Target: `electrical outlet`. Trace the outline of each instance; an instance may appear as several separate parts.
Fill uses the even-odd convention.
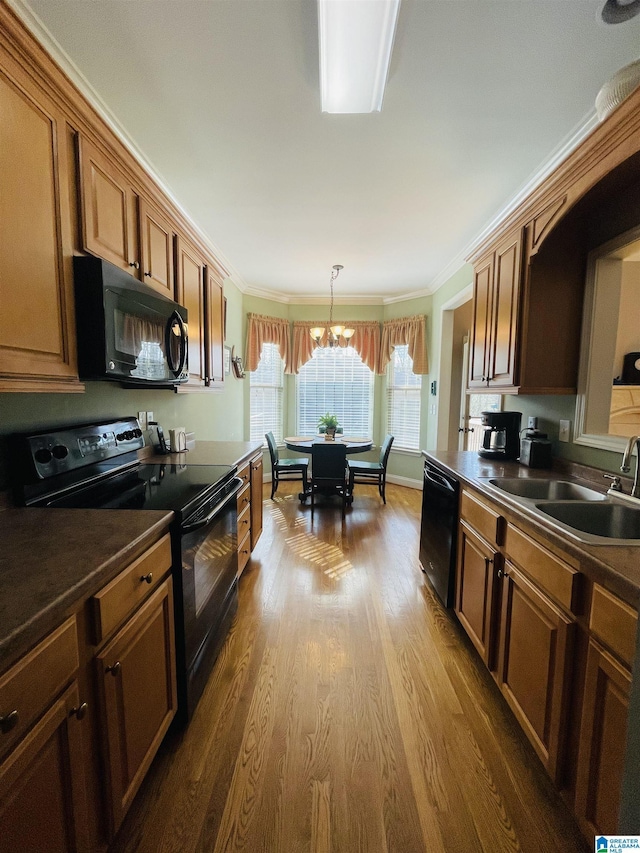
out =
[[[147,428],[147,415],[146,411],[138,411],[138,419],[141,429],[144,430]]]
[[[151,422],[155,420],[153,411],[147,411],[146,413],[147,425]]]
[[[528,417],[528,421],[527,428],[530,429],[537,429],[538,422],[538,418],[534,416],[530,416]]]
[[[571,424],[570,420],[559,420],[559,441],[566,442],[570,442],[570,430]]]

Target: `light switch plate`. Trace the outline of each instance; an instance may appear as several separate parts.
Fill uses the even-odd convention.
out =
[[[138,411],[138,419],[141,429],[144,430],[147,428],[147,415],[146,411]]]
[[[559,422],[559,441],[566,442],[570,442],[570,434],[571,420],[562,420],[562,418]]]

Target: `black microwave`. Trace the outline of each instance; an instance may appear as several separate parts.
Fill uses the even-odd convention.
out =
[[[188,381],[188,314],[187,309],[135,279],[125,271],[107,261],[91,256],[74,257],[74,274],[79,378],[90,380],[116,380],[124,383],[151,387],[168,387]]]

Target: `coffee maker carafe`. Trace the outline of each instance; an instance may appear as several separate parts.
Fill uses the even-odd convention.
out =
[[[520,434],[521,412],[481,412],[483,434],[479,454],[482,458],[506,460],[518,458],[520,447]]]

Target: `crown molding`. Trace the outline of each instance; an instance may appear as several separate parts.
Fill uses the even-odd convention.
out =
[[[83,74],[41,21],[22,0],[4,0],[101,117],[120,141],[141,164],[176,207],[191,223],[203,242],[228,271],[231,282],[244,294],[287,304],[323,304],[328,301],[319,296],[307,296],[260,289],[248,285],[238,271],[169,188],[149,159],[140,149]],[[385,305],[433,295],[466,263],[466,259],[508,218],[536,187],[540,185],[592,131],[599,124],[594,106],[560,143],[517,192],[511,197],[467,246],[456,254],[427,287],[421,290],[387,297],[351,297],[333,300],[335,304]]]
[[[136,159],[181,213],[191,224],[194,230],[218,261],[229,272],[228,276],[239,290],[244,291],[246,285],[241,276],[225,255],[206,232],[201,228],[194,217],[183,205],[160,175],[149,159],[130,136],[111,110],[63,48],[33,11],[21,0],[4,0],[27,28],[76,87],[91,106],[119,140]]]

